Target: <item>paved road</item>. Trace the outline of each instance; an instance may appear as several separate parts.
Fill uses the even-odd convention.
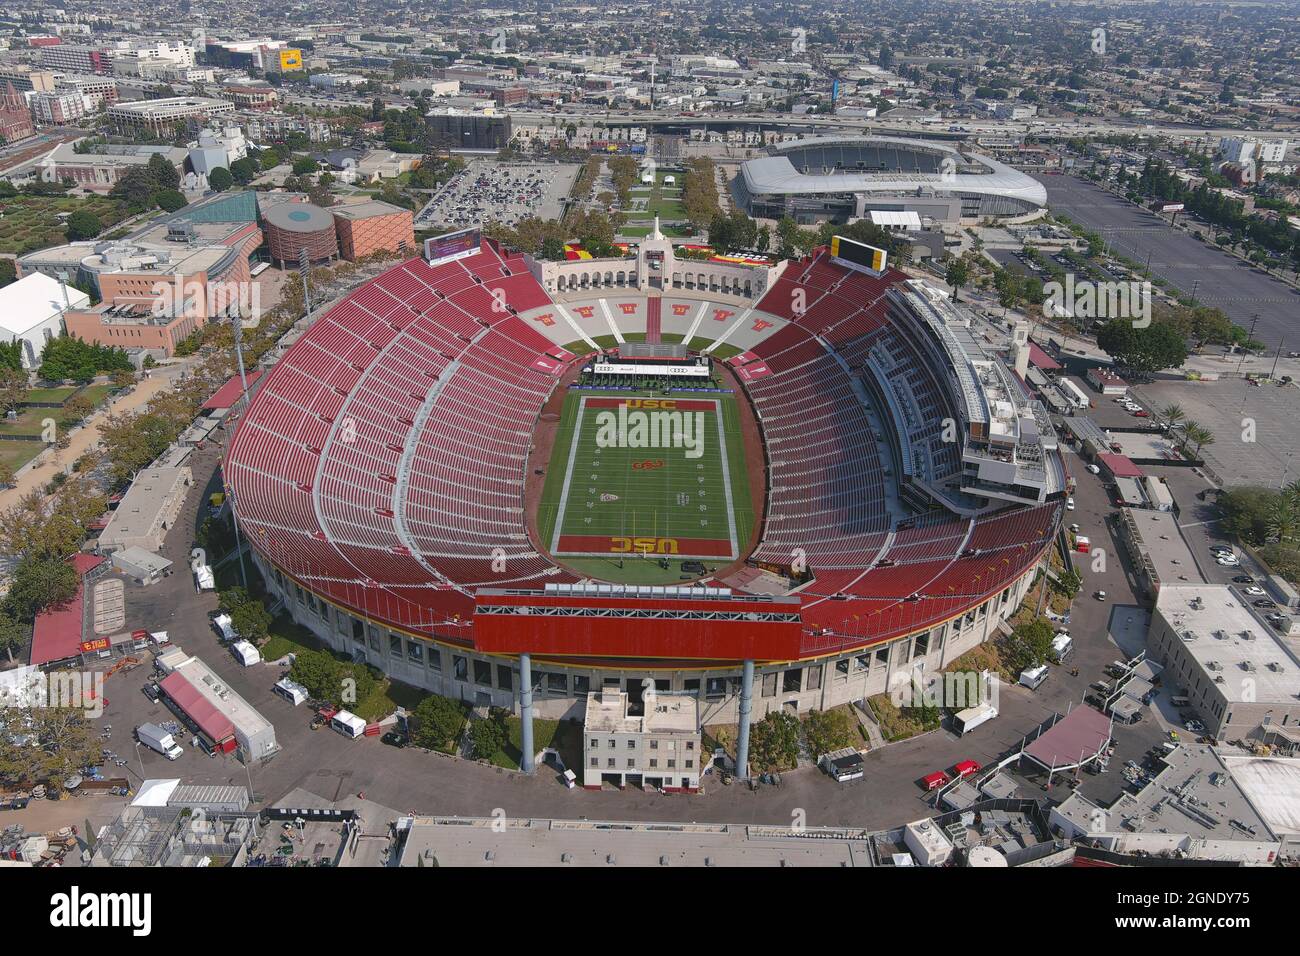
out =
[[[687,797],[640,793],[568,791],[546,769],[531,777],[409,749],[397,752],[373,739],[350,741],[327,731],[310,732],[306,708],[295,709],[269,691],[282,669],[265,664],[243,669],[217,642],[205,616],[217,605],[214,595],[196,594],[184,565],[204,488],[220,450],[210,445],[192,457],[196,483],[162,550],[179,565],[178,572],[146,590],[126,584],[127,628],[167,629],[175,643],[200,656],[228,683],[274,723],[283,751],[266,764],[248,769],[229,757],[208,758],[190,747],[176,764],[131,744],[131,729],[143,721],[169,718],[168,712],[139,693],[149,668],[115,674],[106,685],[106,721],[114,726],[111,746],[129,759],[132,778],[180,775],[190,782],[249,784],[260,801],[271,802],[298,786],[332,801],[364,791],[367,798],[402,811],[487,817],[498,806],[511,816],[644,820],[788,823],[799,809],[809,825],[852,825],[885,829],[934,812],[918,783],[920,777],[968,758],[991,765],[1052,713],[1079,706],[1089,682],[1099,679],[1106,664],[1125,655],[1110,632],[1112,605],[1132,602],[1126,579],[1132,572],[1116,559],[1104,571],[1085,570],[1085,596],[1079,599],[1070,626],[1076,645],[1075,658],[1033,693],[1022,687],[1002,688],[999,717],[961,739],[944,730],[870,752],[865,780],[842,787],[812,767],[784,775],[781,788],[723,787],[715,776],[705,777],[706,794]],[[1089,529],[1099,544],[1108,536],[1104,516],[1110,509],[1103,487],[1086,472],[1076,495],[1078,509],[1071,517]],[[1137,758],[1156,741],[1162,729],[1151,720],[1116,730],[1119,760]],[[1115,771],[1083,778],[1082,790],[1091,797],[1109,803],[1123,782]],[[1017,777],[1024,795],[1065,797],[1064,781],[1044,795],[1041,774]],[[1101,586],[1110,594],[1105,604],[1086,596]]]
[[[1124,201],[1087,181],[1064,175],[1034,175],[1048,190],[1049,206],[1101,235],[1115,251],[1138,263],[1145,263],[1150,255],[1150,270],[1190,296],[1194,287],[1196,301],[1220,308],[1234,321],[1247,329],[1258,314],[1255,337],[1273,348],[1285,338],[1300,348],[1300,291],[1256,270],[1244,263],[1173,228],[1156,215]]]

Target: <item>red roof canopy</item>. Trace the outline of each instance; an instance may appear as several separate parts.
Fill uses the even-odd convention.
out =
[[[1106,745],[1110,735],[1111,722],[1107,716],[1090,707],[1076,707],[1069,714],[1032,742],[1024,749],[1024,753],[1044,767],[1071,767],[1096,757]]]
[[[81,652],[84,615],[84,584],[80,583],[71,599],[59,606],[46,608],[35,618],[29,663],[34,667],[78,656]],[[83,578],[86,573],[100,564],[106,559],[97,555],[78,553],[68,560]]]
[[[243,386],[240,378],[237,374],[221,386],[204,404],[202,408],[208,410],[219,410],[231,408],[241,395]],[[258,369],[246,374],[250,391],[252,386],[262,374],[262,370]]]
[[[1045,371],[1054,371],[1062,369],[1062,365],[1053,359],[1040,347],[1030,341],[1029,345],[1030,359],[1031,364]]]
[[[1110,453],[1106,453],[1098,456],[1110,472],[1117,477],[1125,477],[1138,478],[1143,476],[1142,470],[1125,455]]]
[[[174,671],[160,682],[160,686],[185,712],[206,736],[216,744],[234,737],[234,727],[231,721],[224,715],[179,671]]]

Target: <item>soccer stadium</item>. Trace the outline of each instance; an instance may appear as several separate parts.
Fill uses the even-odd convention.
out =
[[[382,668],[395,679],[459,699],[555,717],[580,710],[588,692],[615,682],[639,705],[643,688],[697,695],[705,724],[780,708],[824,708],[882,691],[916,667],[935,672],[984,639],[1018,606],[1060,526],[1068,481],[1048,418],[1015,372],[1029,346],[1021,329],[1009,357],[990,353],[943,291],[885,265],[883,252],[840,238],[801,261],[745,264],[678,259],[657,230],[627,259],[540,263],[470,232],[429,242],[424,254],[393,267],[329,308],[261,380],[229,443],[224,473],[243,533],[272,593],[331,647]]]
[[[870,217],[871,212],[915,212],[919,217],[952,223],[990,218],[1008,219],[1036,214],[1047,205],[1046,188],[1031,177],[992,158],[937,142],[893,137],[862,136],[856,137],[823,137],[794,140],[771,148],[771,155],[745,161],[732,185],[737,198],[752,216],[776,219],[787,216],[802,224]]]

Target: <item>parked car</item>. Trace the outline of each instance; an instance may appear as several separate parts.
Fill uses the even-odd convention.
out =
[[[1277,604],[1270,599],[1262,598],[1253,602],[1255,607],[1266,609],[1277,609]]]
[[[1216,544],[1209,547],[1209,551],[1216,553],[1226,553],[1230,554],[1234,553],[1232,548],[1229,546]]]
[[[1095,464],[1088,464],[1086,467],[1091,474],[1096,475],[1100,474],[1100,468]]]
[[[1097,600],[1101,601],[1105,601],[1107,597],[1105,590],[1099,590],[1095,592],[1094,596]]]
[[[1266,595],[1264,589],[1256,585],[1252,585],[1243,588],[1243,593],[1251,596],[1260,597]]]
[[[1245,574],[1233,576],[1232,581],[1238,584],[1255,584],[1254,580],[1252,576]]]
[[[407,746],[409,741],[405,734],[395,731],[390,731],[382,735],[381,740],[382,743],[399,749]]]
[[[156,683],[150,682],[143,686],[142,691],[147,698],[153,703],[157,703],[161,696],[160,689]]]
[[[1066,502],[1066,507],[1069,512],[1075,510],[1075,501],[1073,497],[1067,497]]]

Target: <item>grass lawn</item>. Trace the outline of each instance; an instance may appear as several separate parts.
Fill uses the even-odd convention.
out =
[[[0,462],[6,465],[15,471],[37,456],[46,447],[43,443],[24,441],[0,441]]]
[[[78,391],[74,385],[65,387],[35,388],[28,390],[25,402],[35,404],[61,404]]]
[[[271,661],[277,660],[290,652],[295,654],[310,650],[317,651],[327,649],[313,633],[295,622],[286,614],[280,614],[272,623],[269,629],[269,637],[260,650],[264,660]]]
[[[937,711],[932,712],[932,718],[927,721],[920,710],[913,708],[902,709],[896,706],[888,694],[880,694],[867,699],[867,703],[878,724],[885,739],[889,741],[899,741],[939,727]]]
[[[565,767],[580,774],[582,753],[582,729],[580,724],[574,721],[560,721],[535,718],[533,722],[533,741],[536,753],[547,747],[556,748]],[[508,769],[519,770],[522,753],[522,722],[518,717],[510,716],[506,718],[508,734],[508,742],[503,752],[499,751],[489,759],[492,764]]]
[[[103,401],[112,393],[115,391],[116,387],[110,384],[90,385],[81,390],[81,394],[96,406]]]
[[[427,690],[387,678],[381,680],[373,692],[348,709],[368,722],[373,722],[391,714],[400,706],[411,712],[428,694]]]

